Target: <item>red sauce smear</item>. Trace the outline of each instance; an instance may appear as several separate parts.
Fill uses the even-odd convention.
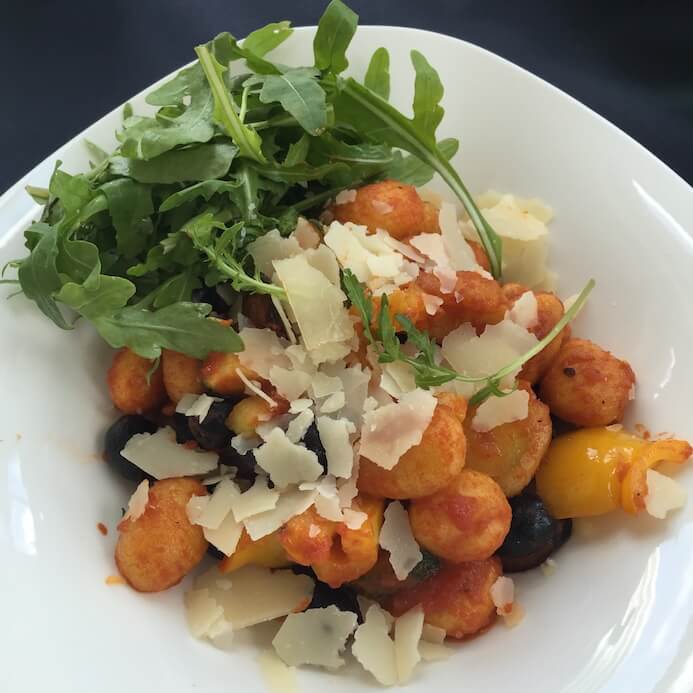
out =
[[[108,529],[107,527],[104,523],[100,522],[96,524],[98,531],[105,537],[108,533]]]

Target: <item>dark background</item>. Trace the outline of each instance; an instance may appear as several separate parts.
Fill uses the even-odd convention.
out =
[[[322,0],[250,0],[120,0],[106,1],[4,0],[0,34],[0,192],[5,189],[58,146],[130,96],[192,58],[192,47],[225,29],[239,37],[268,22],[288,18],[296,25],[315,24],[325,4]],[[534,72],[579,99],[629,133],[693,184],[693,0],[659,2],[563,0],[350,0],[364,24],[401,24],[452,34],[482,46]]]

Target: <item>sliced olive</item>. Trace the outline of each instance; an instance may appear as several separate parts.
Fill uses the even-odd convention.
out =
[[[105,435],[104,444],[104,458],[109,467],[125,478],[134,481],[139,482],[147,478],[147,474],[120,454],[123,449],[132,436],[143,433],[154,433],[157,429],[157,425],[140,415],[126,415],[121,417],[110,426]]]
[[[338,588],[333,588],[319,580],[312,569],[308,567],[296,564],[291,566],[291,570],[295,573],[300,574],[307,575],[315,581],[315,586],[311,602],[307,609],[324,608],[331,605],[335,605],[342,611],[350,611],[356,614],[359,624],[363,622],[362,616],[358,602],[356,590],[348,585],[344,585]]]
[[[572,520],[557,520],[552,517],[539,497],[529,492],[509,499],[512,511],[512,518],[510,530],[498,552],[506,572],[518,572],[528,570],[541,564],[571,536]]]
[[[307,430],[302,441],[306,448],[316,453],[318,460],[326,473],[327,471],[327,457],[325,449],[323,445],[315,422],[313,422]]]
[[[213,403],[203,421],[201,423],[198,417],[188,417],[188,425],[192,434],[202,448],[212,450],[224,449],[230,445],[233,433],[226,425],[225,421],[235,402],[231,400],[226,400]]]
[[[257,475],[256,468],[256,461],[252,451],[242,454],[229,445],[219,451],[219,463],[237,468],[237,478],[253,481]]]

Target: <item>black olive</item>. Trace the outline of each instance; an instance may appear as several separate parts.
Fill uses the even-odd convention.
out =
[[[228,317],[229,306],[214,287],[203,287],[201,288],[193,289],[191,299],[195,303],[206,303],[212,305],[212,312],[221,317]]]
[[[441,567],[440,560],[434,555],[424,549],[422,552],[422,560],[411,570],[410,577],[416,582],[421,582],[438,573]]]
[[[408,338],[408,334],[405,332],[396,332],[396,336],[400,344],[404,344],[407,343]]]
[[[242,313],[249,318],[257,328],[268,328],[275,332],[278,336],[286,338],[287,336],[284,324],[270,296],[266,294],[243,294]]]
[[[556,520],[548,512],[540,498],[533,494],[524,493],[509,500],[512,511],[512,518],[510,530],[498,552],[506,572],[520,572],[536,567],[542,563],[569,538],[572,528],[572,520]]]
[[[237,477],[243,479],[253,481],[257,475],[256,468],[256,461],[252,451],[241,454],[230,445],[219,451],[219,463],[237,468]]]
[[[231,399],[212,403],[207,414],[201,424],[198,417],[188,417],[188,425],[193,436],[200,446],[205,449],[214,450],[225,448],[230,445],[233,433],[226,425],[225,421],[235,402]]]
[[[318,579],[313,570],[309,567],[295,564],[291,566],[291,570],[296,574],[307,575],[315,581],[315,586],[312,599],[307,609],[323,608],[334,605],[342,611],[350,611],[356,614],[358,619],[358,623],[363,623],[363,618],[358,603],[356,591],[349,585],[343,585],[338,588],[333,588]]]
[[[104,457],[107,464],[115,471],[127,479],[138,482],[147,478],[147,474],[120,454],[122,450],[133,435],[143,433],[154,433],[157,429],[157,425],[140,415],[126,415],[121,417],[110,426],[105,435],[104,444]]]
[[[318,460],[326,473],[327,471],[327,457],[325,449],[321,441],[317,427],[314,421],[307,430],[302,441],[307,449],[311,450],[316,453]]]
[[[192,440],[195,440],[195,436],[191,432],[189,424],[189,418],[183,414],[179,413],[176,413],[167,421],[167,425],[171,426],[174,430],[176,435],[176,442],[179,444],[183,444]]]
[[[208,543],[207,553],[210,557],[220,561],[226,558],[226,555],[216,547],[212,543]]]

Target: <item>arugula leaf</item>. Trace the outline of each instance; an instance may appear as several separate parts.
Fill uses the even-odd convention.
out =
[[[58,161],[49,184],[49,191],[51,196],[59,199],[63,210],[66,215],[70,215],[78,212],[90,201],[94,194],[94,192],[88,179],[82,174],[72,176],[59,168],[62,162]]]
[[[174,303],[181,302],[187,302],[191,300],[192,291],[201,285],[196,272],[189,270],[176,275],[169,279],[157,289],[153,302],[154,308],[161,308]]]
[[[358,15],[355,13],[340,0],[331,0],[319,22],[313,45],[315,65],[318,69],[336,74],[343,72],[348,66],[346,51],[356,31],[358,22]]]
[[[212,309],[208,304],[177,302],[154,311],[133,307],[127,307],[111,315],[104,315],[93,320],[93,324],[104,339],[114,348],[126,346],[130,348],[142,357],[152,359],[159,357],[164,348],[184,353],[199,359],[204,359],[211,351],[230,352],[240,351],[243,347],[241,339],[231,328],[218,321],[206,317]]]
[[[435,173],[432,167],[413,155],[402,156],[400,152],[395,152],[392,163],[378,175],[383,179],[391,179],[419,187],[427,184],[431,180]],[[449,160],[458,152],[459,142],[456,138],[448,138],[438,142],[438,148],[443,156]]]
[[[81,240],[62,239],[58,246],[58,254],[56,264],[59,273],[65,275],[80,284],[88,282],[99,275],[101,267],[98,247],[93,243]]]
[[[25,186],[25,190],[32,198],[35,202],[41,205],[45,205],[49,202],[50,194],[49,190],[45,188],[28,185]]]
[[[33,231],[41,235],[29,256],[22,261],[18,268],[18,277],[22,290],[27,298],[35,301],[40,310],[56,324],[63,329],[71,329],[54,300],[52,296],[54,292],[59,290],[62,283],[56,267],[58,252],[58,236],[56,228],[41,222],[32,225]]]
[[[279,75],[267,75],[262,78],[262,88],[259,96],[262,103],[279,102],[285,110],[293,116],[296,120],[308,133],[316,135],[323,131],[327,123],[326,98],[325,92],[317,80],[319,73],[311,68],[294,68],[286,71]]]
[[[243,42],[243,48],[247,51],[261,57],[277,47],[290,37],[293,31],[288,20],[272,23],[250,33]]]
[[[241,59],[245,59],[246,63],[250,69],[259,74],[280,74],[279,68],[272,63],[264,59],[258,54],[247,48],[245,45],[241,46],[235,38],[227,32],[223,32],[215,37],[212,41],[206,44],[206,47],[211,53],[217,62],[224,68],[231,62]]]
[[[310,137],[305,133],[295,142],[290,144],[285,158],[282,164],[285,167],[289,167],[304,163],[308,155],[311,143]]]
[[[136,182],[130,179],[124,178],[110,181],[102,185],[100,189],[108,200],[108,207],[116,232],[118,251],[127,257],[133,257],[140,253],[146,246],[148,237],[152,231],[152,223],[149,217],[154,211],[151,198],[151,191],[149,187]]]
[[[414,98],[415,116],[413,120],[407,118],[387,102],[366,87],[351,78],[339,82],[340,92],[335,104],[338,121],[352,124],[367,138],[373,141],[384,141],[391,146],[400,148],[414,155],[440,175],[460,200],[468,213],[489,258],[493,275],[499,278],[501,273],[501,240],[486,221],[457,173],[435,143],[435,129],[440,121],[439,99],[442,95],[442,89],[436,72],[418,52],[412,50],[412,59],[417,75],[415,85],[416,89]]]
[[[220,124],[238,147],[240,155],[262,163],[266,161],[261,149],[261,139],[257,132],[250,127],[243,124],[237,113],[231,96],[222,80],[222,76],[226,70],[216,60],[205,45],[195,47],[199,60],[212,92],[214,100],[214,120]]]
[[[230,194],[235,192],[241,182],[236,180],[228,181],[224,180],[210,179],[195,184],[177,192],[167,197],[161,204],[159,208],[159,212],[165,212],[173,209],[200,197],[207,201],[215,194],[224,193]]]
[[[104,275],[100,275],[97,282],[91,285],[66,282],[55,296],[56,300],[69,306],[87,319],[95,319],[107,313],[111,313],[124,307],[135,292],[135,285],[126,279],[119,277]]]
[[[94,166],[98,165],[107,160],[109,156],[107,152],[97,145],[89,140],[85,138],[84,142],[90,157],[90,163]]]
[[[389,73],[390,62],[389,53],[386,48],[380,47],[373,53],[364,80],[364,86],[366,87],[385,100],[389,100],[390,90],[390,71]]]
[[[192,146],[182,149],[174,149],[148,160],[142,160],[123,157],[112,157],[109,168],[112,174],[131,178],[138,182],[152,184],[168,184],[182,182],[205,181],[211,178],[220,178],[227,173],[239,148],[229,142],[215,142]]]

